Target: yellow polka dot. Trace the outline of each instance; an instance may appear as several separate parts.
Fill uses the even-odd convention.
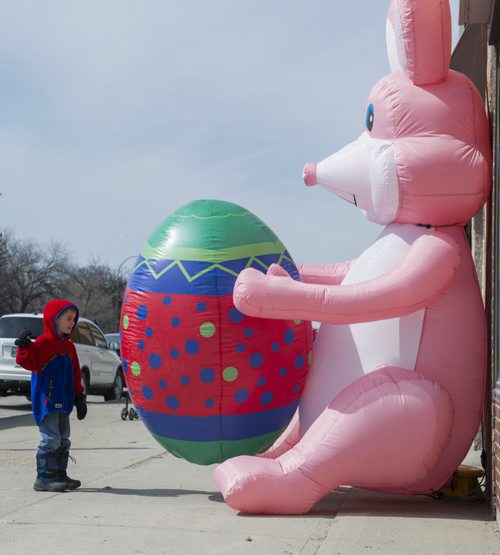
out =
[[[128,329],[129,323],[129,319],[128,315],[125,314],[123,318],[123,327],[124,329]]]
[[[238,376],[238,370],[234,367],[229,366],[224,369],[222,375],[224,381],[228,382],[232,382],[236,380]]]
[[[131,365],[131,371],[135,376],[139,376],[141,372],[141,368],[138,362],[134,361]]]
[[[203,337],[208,338],[212,337],[215,333],[216,329],[215,325],[211,322],[205,322],[201,324],[200,329],[200,333]]]

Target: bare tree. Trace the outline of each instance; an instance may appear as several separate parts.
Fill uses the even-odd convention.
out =
[[[53,242],[49,244],[48,248],[44,248],[34,241],[16,239],[12,230],[3,231],[0,249],[0,260],[1,264],[0,277],[2,283],[0,287],[0,313],[13,312],[27,312],[40,311],[49,298],[62,296],[66,290],[68,261],[68,255],[66,247],[61,242]]]
[[[68,275],[71,297],[78,306],[82,315],[97,322],[104,332],[112,332],[118,329],[118,321],[122,298],[125,285],[125,280],[118,273],[102,263],[97,259],[92,258],[87,266],[81,267],[74,265],[70,268]]]
[[[5,313],[5,301],[8,297],[8,292],[9,284],[7,267],[8,253],[8,248],[7,241],[5,233],[1,233],[0,236],[0,314]]]
[[[0,314],[19,312],[41,312],[47,301],[53,298],[66,298],[79,306],[80,314],[97,322],[105,333],[115,331],[119,328],[119,317],[126,280],[119,270],[114,270],[93,257],[86,266],[80,266],[72,262],[65,246],[59,242],[53,242],[45,247],[32,240],[18,240],[12,230],[4,230],[0,235]]]

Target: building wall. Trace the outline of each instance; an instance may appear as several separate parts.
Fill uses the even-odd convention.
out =
[[[485,409],[483,423],[485,427],[491,426],[491,433],[485,437],[491,443],[485,445],[487,456],[487,492],[490,496],[492,510],[500,527],[500,391],[499,374],[500,356],[499,325],[500,263],[499,256],[500,218],[499,169],[500,155],[499,133],[500,111],[498,94],[500,90],[498,85],[500,81],[498,53],[498,46],[489,46],[487,52],[488,56],[487,77],[487,104],[492,125],[493,167],[493,187],[491,199],[485,212],[485,224],[482,233],[484,260],[483,268],[486,312],[488,319],[490,343],[489,354],[490,379],[486,388]]]
[[[492,507],[495,513],[498,526],[500,527],[500,498],[499,494],[500,490],[500,391],[497,386],[494,391],[494,400],[493,445],[492,462],[493,484]]]
[[[500,46],[500,0],[460,0],[459,23],[462,27],[461,37],[452,56],[452,68],[464,73],[472,79],[485,100],[490,117],[493,154],[493,188],[490,200],[480,214],[473,219],[470,229],[471,246],[484,300],[489,334],[488,363],[489,371],[486,385],[481,438],[484,450],[482,460],[486,468],[486,493],[491,504],[492,514],[496,519],[500,529],[500,122],[500,64],[498,58]]]

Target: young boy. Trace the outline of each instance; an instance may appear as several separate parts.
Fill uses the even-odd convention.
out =
[[[60,491],[79,488],[81,481],[70,479],[66,472],[68,463],[70,444],[70,422],[69,415],[75,405],[79,421],[85,418],[87,411],[86,400],[81,381],[81,372],[74,344],[69,338],[77,322],[79,313],[75,305],[66,300],[58,299],[47,302],[43,315],[44,333],[31,342],[31,330],[23,330],[16,341],[18,346],[16,362],[24,368],[32,372],[31,387],[31,396],[34,419],[39,429],[41,440],[36,453],[37,477],[33,487],[37,491]]]

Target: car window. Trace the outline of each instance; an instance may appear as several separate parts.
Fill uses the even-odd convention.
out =
[[[84,345],[93,345],[92,334],[88,324],[83,322],[77,324],[77,328],[73,334],[72,333],[72,338],[74,342]]]
[[[108,349],[108,344],[104,336],[100,330],[94,325],[93,324],[89,324],[95,344],[99,347],[101,348]]]
[[[72,332],[71,337],[72,342],[81,344],[82,342],[80,334],[78,325],[77,325]]]
[[[4,317],[0,318],[0,337],[5,338],[17,338],[20,332],[26,329],[30,329],[35,338],[43,333],[43,323],[42,318],[30,317],[17,317],[13,316],[11,317]]]
[[[120,334],[116,333],[113,333],[109,334],[105,334],[105,337],[108,342],[109,343],[113,341],[119,343],[120,341]]]

